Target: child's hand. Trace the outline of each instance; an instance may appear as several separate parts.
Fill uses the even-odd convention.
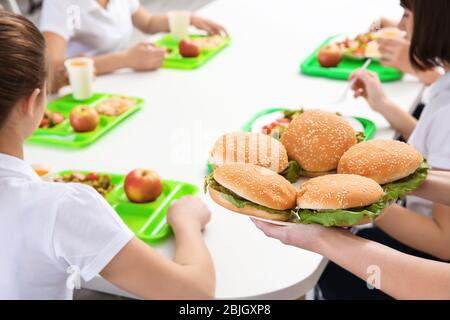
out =
[[[187,196],[173,203],[169,209],[167,215],[167,221],[170,226],[175,229],[179,228],[193,225],[202,231],[209,222],[211,218],[211,213],[209,209],[203,201],[196,197],[191,196]]]
[[[395,39],[380,38],[378,41],[379,43],[379,49],[382,56],[380,63],[385,66],[390,67],[396,68],[403,72],[408,73],[412,73],[413,69],[409,59],[410,42],[406,39],[401,38]]]
[[[368,103],[373,110],[378,112],[383,113],[384,109],[387,104],[386,102],[387,98],[382,87],[382,85],[378,75],[376,73],[366,70],[358,70],[351,74],[350,80],[352,80],[356,77],[357,79],[352,88],[355,98],[364,97]]]
[[[381,18],[376,19],[371,25],[369,29],[370,32],[376,32],[380,30],[381,29],[391,27],[397,27],[398,23],[397,22],[390,19],[383,17],[379,17]]]
[[[141,42],[127,51],[125,55],[125,65],[137,71],[148,71],[157,69],[161,67],[164,61],[164,59],[167,53],[166,49],[162,48],[158,48],[151,44],[146,42]]]
[[[320,241],[324,233],[333,231],[318,225],[305,225],[285,226],[287,227],[273,225],[273,224],[263,222],[251,219],[255,224],[266,236],[280,240],[284,244],[300,248],[311,251],[318,252],[320,247]]]
[[[191,20],[191,24],[198,29],[206,31],[209,35],[223,35],[228,36],[227,32],[224,27],[210,20],[208,20],[198,16],[192,16]]]

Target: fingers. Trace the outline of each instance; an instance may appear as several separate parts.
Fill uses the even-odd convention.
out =
[[[267,236],[271,238],[277,239],[284,243],[286,243],[288,227],[285,227],[277,226],[273,224],[263,222],[253,219],[251,219],[258,229],[259,229]]]

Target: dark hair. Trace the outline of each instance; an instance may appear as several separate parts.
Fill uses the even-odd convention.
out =
[[[4,10],[0,10],[0,129],[4,124],[16,103],[22,98],[31,95],[35,89],[44,89],[47,73],[47,65],[45,41],[42,35],[34,24],[22,16],[11,13]]]
[[[446,64],[450,64],[450,0],[434,0],[430,1],[420,0],[401,0],[401,6],[413,12],[414,16],[414,24],[410,52],[410,59],[414,67],[420,70],[426,70],[435,67],[442,66]]]

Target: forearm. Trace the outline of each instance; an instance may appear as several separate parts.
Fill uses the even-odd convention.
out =
[[[174,228],[174,231],[176,243],[176,250],[174,260],[174,262],[182,266],[188,267],[191,274],[190,279],[191,277],[192,282],[198,285],[201,284],[204,290],[210,294],[214,294],[215,288],[215,273],[212,259],[208,249],[204,241],[200,229],[190,228],[182,227],[184,228]]]
[[[110,73],[120,69],[129,67],[126,62],[126,52],[116,52],[112,53],[94,57],[94,60],[96,72],[97,75],[101,75]]]
[[[325,231],[325,233],[318,246],[317,251],[345,269],[354,274],[366,282],[370,276],[371,267],[377,267],[380,271],[380,278],[381,290],[389,295],[398,299],[450,299],[450,266],[446,264],[418,258],[401,253],[377,243],[373,242],[354,236],[347,232],[331,229]]]
[[[436,219],[428,217],[412,212],[407,209],[397,205],[390,208],[388,212],[383,217],[376,221],[377,226],[396,240],[419,251],[424,252],[444,260],[450,260],[450,255],[449,243],[450,238],[446,229],[445,224],[437,222]],[[450,218],[450,213],[447,217]]]
[[[395,130],[401,133],[404,137],[408,139],[411,135],[415,128],[417,124],[417,120],[413,116],[407,112],[403,110],[397,105],[391,101],[385,101],[381,103],[382,105],[378,110],[386,119]]]
[[[171,31],[170,30],[169,23],[167,15],[153,15],[148,18],[147,22],[141,31],[147,34],[154,34],[162,32],[166,33]]]
[[[430,171],[428,175],[427,179],[423,185],[412,193],[415,196],[429,200],[438,203],[445,205],[450,205],[450,172]]]

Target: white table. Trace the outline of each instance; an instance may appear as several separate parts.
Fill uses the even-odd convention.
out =
[[[294,108],[301,106],[328,109],[327,102],[336,100],[345,88],[345,82],[306,77],[299,74],[299,63],[331,33],[365,30],[373,19],[383,14],[398,16],[402,13],[396,1],[324,0],[219,0],[201,10],[200,14],[218,20],[226,26],[233,38],[232,45],[203,68],[192,72],[168,70],[146,73],[124,72],[97,78],[96,91],[141,96],[147,100],[144,110],[89,148],[78,151],[65,151],[27,146],[26,157],[30,163],[49,163],[54,170],[77,169],[125,173],[137,167],[149,167],[158,171],[164,178],[182,180],[202,185],[207,154],[214,140],[221,134],[239,129],[249,118],[262,109],[281,106]],[[213,212],[213,218],[205,233],[205,240],[212,253],[217,273],[217,297],[221,299],[241,298],[256,299],[295,299],[312,290],[328,261],[315,253],[285,246],[262,235],[246,217],[229,213],[205,197]],[[380,115],[371,111],[364,102],[350,99],[339,111],[345,114],[367,117],[375,121],[380,129],[377,138],[392,138],[394,133]],[[386,85],[389,95],[406,107],[410,106],[421,85],[409,78],[404,81]],[[84,286],[91,289],[125,295],[99,277]],[[155,249],[168,257],[173,257],[174,243],[170,240]]]

